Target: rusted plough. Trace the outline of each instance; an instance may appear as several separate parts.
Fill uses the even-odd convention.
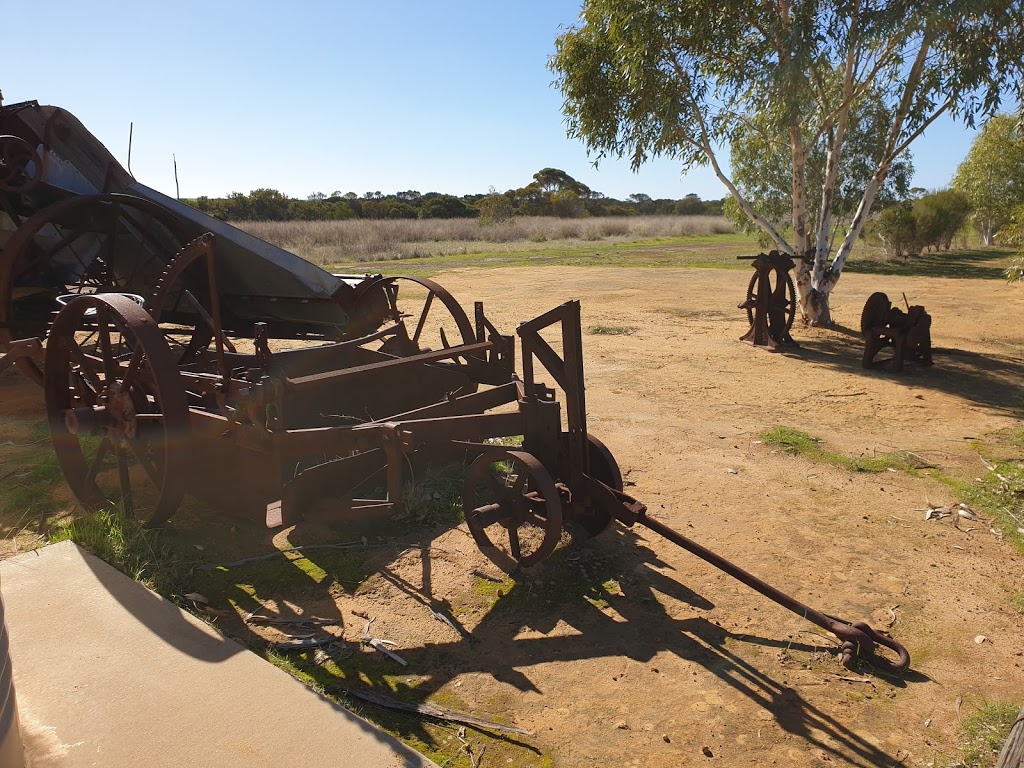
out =
[[[466,461],[463,507],[468,528],[483,551],[510,571],[538,564],[556,550],[566,526],[594,536],[613,523],[645,526],[839,637],[843,645],[843,663],[852,669],[859,661],[885,672],[902,672],[910,663],[904,647],[868,626],[814,611],[648,516],[645,505],[625,493],[620,470],[611,452],[588,432],[579,302],[570,301],[518,326],[522,374],[515,374],[516,337],[500,334],[477,302],[471,319],[443,288],[428,279],[333,275],[137,185],[107,154],[103,171],[78,174],[95,182],[85,195],[68,190],[52,168],[77,146],[89,145],[86,161],[104,159],[95,138],[77,135],[65,113],[28,105],[0,127],[16,126],[35,154],[16,181],[33,187],[2,198],[9,237],[0,256],[0,290],[4,298],[3,347],[22,370],[43,383],[54,449],[68,485],[87,509],[115,503],[154,526],[170,519],[187,493],[213,509],[247,515],[271,527],[292,524],[329,497],[342,507],[341,517],[367,510],[399,511],[410,470],[441,461]],[[877,654],[881,646],[895,652],[896,660]]]
[[[875,292],[866,301],[861,317],[861,331],[866,344],[861,366],[868,368],[875,366],[875,358],[886,346],[894,349],[891,368],[895,372],[900,372],[906,359],[914,360],[924,365],[932,365],[931,329],[931,317],[922,305],[907,306],[907,312],[893,306],[885,293]]]

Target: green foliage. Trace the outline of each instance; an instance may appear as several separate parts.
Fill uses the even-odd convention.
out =
[[[485,196],[476,203],[479,214],[479,224],[484,225],[498,224],[509,220],[515,215],[515,208],[509,195],[496,193],[492,191],[489,195]]]
[[[470,218],[477,215],[476,209],[454,196],[434,193],[429,193],[424,196],[424,201],[419,208],[418,217],[422,219],[427,218]]]
[[[1010,222],[1004,229],[1002,234],[1004,239],[1010,244],[1018,247],[1020,252],[1007,268],[1005,273],[1008,281],[1015,282],[1024,282],[1024,203],[1013,209]]]
[[[1010,115],[996,115],[989,120],[975,139],[967,156],[957,169],[952,186],[966,196],[974,211],[974,223],[985,245],[991,245],[1001,229],[1011,222],[1013,209],[1024,204],[1024,133],[1017,118]]]
[[[914,213],[913,206],[909,201],[903,201],[883,210],[872,228],[872,233],[881,243],[887,254],[893,257],[903,258],[917,251],[918,240],[917,231],[917,219]]]
[[[966,196],[959,191],[948,189],[926,195],[914,201],[913,208],[917,223],[918,249],[949,250],[954,236],[965,227],[971,212],[971,206]]]
[[[884,209],[868,231],[878,241],[889,256],[899,258],[922,253],[927,249],[948,251],[956,234],[962,231],[970,215],[970,206],[965,195],[955,190],[944,190],[917,198],[913,201],[903,201]]]
[[[560,218],[578,218],[584,215],[585,211],[584,203],[575,191],[567,189],[551,194],[551,206],[553,214]]]
[[[730,142],[730,159],[733,179],[743,197],[751,203],[759,213],[774,222],[781,222],[793,213],[793,175],[789,134],[773,126],[771,115],[754,114],[739,125]],[[855,212],[865,187],[878,165],[884,160],[886,126],[894,120],[891,111],[876,91],[869,91],[850,111],[845,143],[831,200],[833,217],[848,222]],[[883,185],[877,195],[877,202],[883,205],[907,197],[913,166],[908,152],[892,163]],[[809,190],[821,190],[825,183],[829,148],[828,133],[822,133],[808,149],[805,170],[806,184]],[[807,215],[812,225],[821,219],[821,194],[808,194]],[[730,218],[740,224],[749,223],[749,218],[736,204],[728,208]],[[802,127],[807,134],[814,135],[813,126],[807,124]]]
[[[993,766],[1000,750],[1008,737],[1018,713],[1018,706],[1011,703],[990,702],[986,704],[964,722],[962,727],[964,740],[963,759],[957,764],[965,768],[989,768]]]

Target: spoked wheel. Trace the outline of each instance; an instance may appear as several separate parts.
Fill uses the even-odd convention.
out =
[[[470,465],[465,482],[463,502],[467,524],[477,544],[485,551],[497,549],[524,567],[532,566],[551,555],[560,540],[562,527],[562,506],[558,490],[548,473],[535,457],[522,451],[494,451],[480,456]],[[486,529],[496,526],[502,526],[507,542],[507,550],[494,544]]]
[[[775,298],[776,285],[769,276],[769,289],[772,296],[772,305],[768,314],[769,330],[774,334],[777,329],[772,327],[774,317],[782,316],[784,323],[783,333],[788,333],[791,329],[795,316],[797,306],[795,285],[791,273],[785,272],[784,292],[785,296],[781,301]],[[749,281],[746,300],[743,305],[745,307],[748,319],[748,323],[753,324],[759,285],[759,273],[755,272]],[[769,275],[779,275],[778,271],[773,269],[768,271]]]
[[[180,220],[167,210],[145,199],[119,193],[67,198],[39,211],[24,221],[0,252],[0,351],[14,340],[45,337],[53,312],[59,308],[58,297],[116,291],[145,296],[150,295],[167,266],[183,244]],[[20,371],[42,385],[42,371],[36,363],[24,358],[17,363]]]
[[[0,139],[0,191],[21,193],[31,191],[42,178],[42,164],[35,149],[30,143],[19,137],[11,135],[2,135]]]
[[[150,525],[162,524],[174,513],[183,498],[187,469],[187,435],[189,423],[185,392],[159,326],[143,308],[127,297],[114,295],[77,297],[61,310],[54,321],[46,352],[45,394],[48,419],[55,451],[64,476],[75,495],[87,509],[96,509],[119,500],[128,514],[134,514]]]
[[[598,439],[592,435],[587,434],[587,446],[590,469],[590,476],[616,491],[623,492],[624,485],[620,469],[610,450]],[[588,537],[593,537],[604,531],[612,521],[613,517],[607,510],[593,503],[582,516],[574,520]]]
[[[393,277],[381,280],[387,290],[390,307],[389,320],[401,324],[402,330],[385,341],[381,351],[403,357],[430,350],[438,350],[447,347],[472,343],[476,340],[473,325],[459,304],[449,292],[431,279],[412,277]]]

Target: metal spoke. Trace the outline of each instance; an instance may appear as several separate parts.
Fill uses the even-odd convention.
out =
[[[107,452],[111,446],[110,438],[105,436],[101,441],[97,449],[93,459],[87,471],[86,478],[86,482],[94,483],[100,467]]]
[[[125,514],[130,516],[133,512],[133,501],[127,456],[123,446],[119,445],[115,445],[115,454],[117,459],[119,480],[122,501]]]
[[[127,443],[136,458],[154,484],[159,488],[163,482],[162,473],[149,457],[145,455],[145,444],[137,445],[142,441],[129,440]]]
[[[116,376],[117,368],[113,353],[109,329],[107,312],[104,308],[97,311],[97,317],[100,348],[106,380],[108,384],[112,384]]]
[[[517,561],[521,560],[522,556],[520,541],[517,527],[514,525],[508,529],[509,533],[510,552],[513,558]]]
[[[71,340],[69,346],[69,352],[79,366],[78,370],[82,373],[84,378],[88,380],[94,392],[98,393],[102,390],[104,386],[92,365],[93,358],[87,355],[77,342]]]
[[[412,340],[413,344],[417,344],[420,336],[425,324],[434,296],[433,292],[428,292],[427,296],[418,321]]]

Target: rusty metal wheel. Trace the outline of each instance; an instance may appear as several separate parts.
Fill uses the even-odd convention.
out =
[[[401,325],[401,330],[384,342],[380,351],[402,357],[455,345],[471,344],[476,341],[474,328],[467,315],[451,293],[434,281],[426,278],[399,276],[381,279],[369,287],[364,295],[372,297],[379,285],[387,294],[390,309],[385,318]]]
[[[30,191],[38,184],[42,177],[43,166],[35,148],[27,141],[14,135],[1,135],[0,140],[0,191],[20,193]]]
[[[891,303],[886,294],[882,292],[875,292],[869,296],[862,311],[861,318],[861,330],[863,338],[869,338],[871,329],[877,327],[883,327],[887,324],[889,311],[891,307]]]
[[[490,451],[478,457],[470,466],[465,479],[463,505],[468,526],[479,547],[485,552],[497,549],[523,567],[534,565],[550,555],[560,540],[562,528],[562,505],[559,492],[549,474],[533,455],[524,451]],[[504,528],[508,543],[507,553],[493,543],[486,530],[495,524]]]
[[[590,469],[590,476],[615,490],[621,492],[625,489],[620,469],[610,450],[597,438],[588,433],[587,438],[587,446]],[[577,523],[587,537],[593,537],[604,531],[612,521],[613,517],[607,510],[595,505],[590,505],[582,515],[577,517],[573,522]]]
[[[75,297],[55,318],[46,350],[45,369],[46,406],[53,444],[63,475],[77,498],[88,509],[96,509],[118,500],[127,514],[138,516],[151,526],[165,522],[181,504],[187,473],[187,439],[189,420],[185,392],[160,328],[150,315],[132,299],[115,294]]]
[[[0,353],[12,342],[28,338],[44,338],[53,314],[59,307],[57,297],[75,294],[96,294],[113,291],[148,296],[184,241],[181,220],[166,209],[145,199],[123,194],[103,194],[68,198],[39,211],[24,221],[0,252]],[[42,369],[31,360],[25,359],[15,363],[25,375],[40,384],[44,383]]]
[[[785,325],[783,332],[788,334],[794,322],[797,304],[795,285],[791,274],[787,272],[785,276],[785,299],[780,306],[774,306],[774,290],[777,286],[770,283],[769,288],[773,298],[773,310],[781,309],[784,311]],[[746,310],[749,325],[753,325],[759,282],[759,273],[755,271],[749,282],[745,301],[742,305]],[[769,326],[771,326],[773,312],[769,311]],[[769,270],[769,274],[777,274],[776,270]],[[774,334],[776,329],[769,327],[769,331]]]

